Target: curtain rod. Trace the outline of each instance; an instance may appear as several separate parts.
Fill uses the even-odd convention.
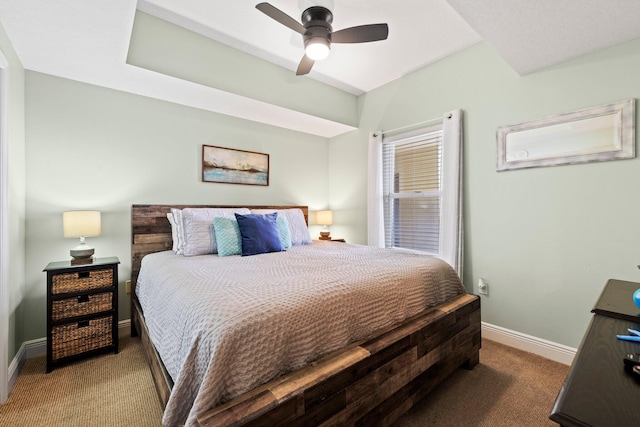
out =
[[[432,119],[405,126],[393,129],[375,132],[374,136],[382,135],[399,131],[404,130],[410,129],[415,127],[427,125],[432,124],[436,124],[444,121],[444,118],[436,118]],[[449,113],[446,118],[451,118],[453,114]]]

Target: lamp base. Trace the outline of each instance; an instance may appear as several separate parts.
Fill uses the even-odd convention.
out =
[[[329,231],[321,231],[320,234],[319,240],[331,240],[330,233]]]
[[[94,248],[89,246],[85,244],[81,244],[70,250],[70,254],[72,258],[77,259],[81,259],[83,260],[91,258],[94,254],[95,251]]]

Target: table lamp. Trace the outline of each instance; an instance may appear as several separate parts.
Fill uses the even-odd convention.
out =
[[[101,233],[101,211],[65,211],[63,214],[63,233],[65,238],[80,238],[80,244],[69,251],[71,256],[76,260],[88,260],[94,255],[94,248],[85,243],[85,237],[99,236]]]
[[[316,223],[323,226],[323,231],[320,232],[319,240],[331,240],[330,233],[327,226],[332,224],[332,220],[333,214],[331,210],[325,210],[321,211],[316,211]]]

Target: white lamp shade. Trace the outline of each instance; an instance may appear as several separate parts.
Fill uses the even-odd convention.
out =
[[[101,233],[101,211],[67,211],[63,213],[63,233],[65,238],[99,236]]]
[[[321,211],[316,211],[316,223],[320,225],[330,225],[332,224],[333,214],[331,210],[325,210]]]

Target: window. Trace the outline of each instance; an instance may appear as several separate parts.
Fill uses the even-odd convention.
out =
[[[435,129],[428,130],[418,136],[394,138],[390,141],[384,138],[382,147],[383,163],[383,197],[385,246],[419,250],[435,255],[439,254],[441,204],[442,194],[442,125]]]
[[[461,110],[454,110],[434,125],[434,120],[421,127],[412,126],[413,130],[404,132],[392,131],[373,133],[370,140],[369,163],[369,206],[368,221],[370,245],[392,248],[404,248],[423,252],[443,258],[461,275],[462,233],[461,184],[461,149],[462,145],[461,130]]]

